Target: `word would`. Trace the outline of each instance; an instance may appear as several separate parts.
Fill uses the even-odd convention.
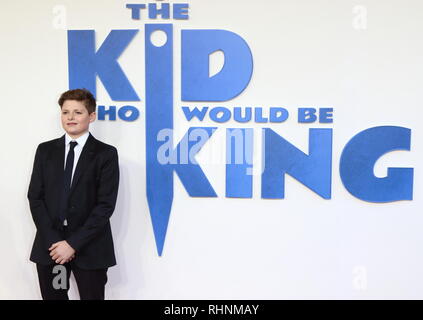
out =
[[[219,106],[210,108],[207,106],[201,107],[201,110],[197,107],[191,108],[183,105],[182,110],[187,120],[190,121],[195,118],[202,122],[207,114],[212,121],[219,123],[224,123],[232,119],[235,121],[241,123],[245,123],[249,122],[253,119],[255,123],[281,123],[287,120],[289,116],[289,113],[287,109],[279,107],[272,107],[268,108],[268,116],[265,115],[266,109],[259,107],[254,108],[250,107],[240,108],[242,107],[234,107],[232,112],[228,107]],[[298,108],[298,123],[312,123],[319,120],[319,123],[332,123],[333,121],[332,116],[333,108],[321,108],[317,109],[313,108]],[[318,115],[315,114],[318,110]],[[253,114],[253,108],[254,110],[254,117]]]

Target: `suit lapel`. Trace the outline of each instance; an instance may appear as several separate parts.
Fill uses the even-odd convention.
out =
[[[89,136],[84,146],[78,161],[73,177],[70,192],[71,195],[80,178],[83,173],[88,166],[91,162],[95,155],[95,138],[89,132]]]
[[[51,157],[52,168],[54,173],[53,177],[55,177],[55,183],[60,193],[63,188],[64,171],[64,167],[65,145],[65,136],[64,134],[61,138],[57,139],[57,142],[54,147],[52,156]]]

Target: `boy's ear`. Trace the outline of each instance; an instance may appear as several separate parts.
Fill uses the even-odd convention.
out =
[[[92,112],[89,116],[90,118],[90,122],[94,122],[96,118],[96,112]]]

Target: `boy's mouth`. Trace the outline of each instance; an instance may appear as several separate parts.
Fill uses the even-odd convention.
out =
[[[70,126],[75,125],[78,123],[69,123],[66,125]]]

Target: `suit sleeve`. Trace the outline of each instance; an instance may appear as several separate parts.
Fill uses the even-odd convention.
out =
[[[92,240],[105,227],[114,211],[118,192],[119,180],[119,171],[118,154],[116,148],[113,147],[107,155],[102,165],[100,176],[99,186],[97,192],[97,204],[91,212],[83,226],[73,234],[66,240],[72,248],[73,248],[77,251]]]
[[[29,201],[29,205],[33,220],[40,235],[46,250],[54,243],[63,240],[63,239],[59,231],[53,228],[53,223],[45,205],[44,190],[45,192],[42,168],[42,155],[40,150],[40,146],[38,146],[36,153],[29,187],[27,196]]]

